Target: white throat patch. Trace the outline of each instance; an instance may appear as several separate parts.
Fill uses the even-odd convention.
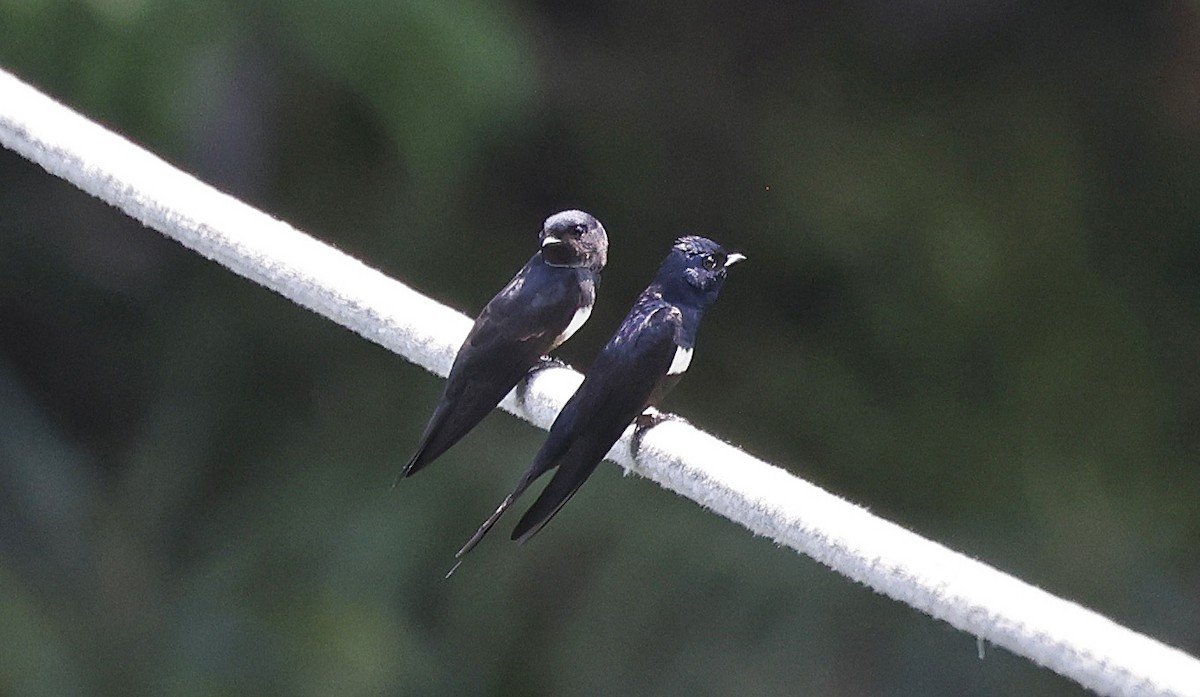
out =
[[[667,372],[668,375],[679,375],[686,371],[690,364],[693,349],[689,348],[677,347],[673,360]]]

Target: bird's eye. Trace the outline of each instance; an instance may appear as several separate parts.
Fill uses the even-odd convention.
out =
[[[703,260],[703,265],[705,269],[711,271],[717,268],[718,264],[716,258],[712,255],[706,255]]]
[[[576,224],[573,229],[579,235],[583,235],[586,231],[586,226],[582,224]]]

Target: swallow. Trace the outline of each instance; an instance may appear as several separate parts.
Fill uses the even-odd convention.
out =
[[[503,514],[534,481],[554,468],[557,472],[516,525],[511,538],[522,543],[541,530],[582,486],[629,424],[652,408],[678,381],[690,364],[701,317],[717,298],[731,266],[746,258],[741,254],[729,252],[705,237],[688,236],[677,239],[653,280],[639,296],[626,317],[596,359],[581,384],[556,417],[546,441],[515,488],[456,555],[459,563],[483,538]]]
[[[573,335],[587,320],[593,308],[600,274],[607,261],[608,239],[605,229],[595,217],[578,210],[567,210],[547,218],[540,233],[540,247],[523,267],[484,307],[455,357],[442,392],[416,450],[396,480],[413,475],[435,460],[478,424],[539,361],[549,360],[546,355]]]

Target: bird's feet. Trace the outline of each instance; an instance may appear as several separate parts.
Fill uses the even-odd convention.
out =
[[[666,421],[685,421],[682,417],[669,413],[663,412],[654,407],[649,407],[634,420],[634,430],[630,443],[631,455],[636,459],[641,449],[642,440],[647,432],[654,427]]]
[[[569,368],[571,367],[560,359],[547,355],[540,357],[528,371],[516,387],[516,399],[523,405],[525,404],[530,383],[536,375],[545,370],[553,368]]]
[[[550,368],[569,368],[570,366],[560,359],[549,355],[545,355],[540,357],[527,374],[527,379],[537,373]]]

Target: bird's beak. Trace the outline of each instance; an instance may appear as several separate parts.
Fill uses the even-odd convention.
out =
[[[737,263],[746,259],[745,255],[738,253],[730,253],[727,257],[724,267],[727,268]]]
[[[554,245],[561,244],[562,240],[558,238],[551,235],[548,235],[542,239],[541,246],[543,248]]]

